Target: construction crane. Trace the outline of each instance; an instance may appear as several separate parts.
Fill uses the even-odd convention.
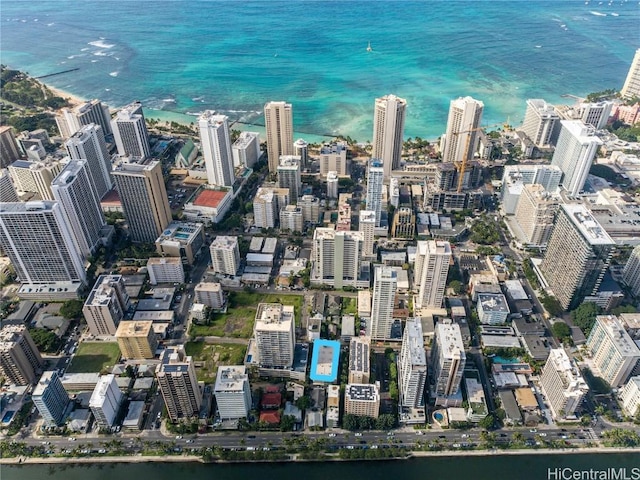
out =
[[[458,173],[457,193],[460,193],[462,190],[464,182],[464,175],[466,171],[467,164],[469,153],[470,143],[473,135],[468,135],[466,141],[464,154],[461,161],[455,162]],[[485,130],[483,129],[499,126],[504,127],[504,123],[498,123],[469,129],[462,131],[457,132],[453,134],[457,140],[458,135],[466,133],[470,133]]]

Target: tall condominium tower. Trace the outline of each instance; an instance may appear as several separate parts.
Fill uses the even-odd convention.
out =
[[[629,70],[624,84],[620,93],[623,98],[628,99],[635,97],[640,97],[640,47],[636,51]]]
[[[0,202],[18,202],[19,200],[10,175],[7,169],[0,169]]]
[[[522,192],[515,211],[515,219],[523,234],[525,242],[530,245],[541,246],[545,246],[549,239],[554,225],[555,215],[558,208],[558,200],[544,189],[540,184],[529,184],[523,186]]]
[[[582,121],[572,120],[562,120],[560,133],[551,164],[560,167],[564,174],[562,184],[569,194],[574,196],[579,194],[582,190],[592,163],[602,142],[596,135],[593,127],[585,125]]]
[[[120,407],[124,398],[124,394],[120,391],[114,374],[100,376],[89,401],[89,406],[95,418],[96,423],[102,427],[110,427],[114,426]]]
[[[113,181],[111,175],[112,166],[102,131],[101,127],[90,123],[89,125],[83,126],[76,132],[65,142],[65,146],[70,157],[74,160],[86,160],[89,172],[90,182],[99,200],[109,191],[113,188]]]
[[[384,178],[387,179],[391,177],[391,171],[400,167],[407,104],[406,100],[392,95],[388,95],[375,100],[374,113],[373,147],[372,157],[379,159],[383,162],[384,168]]]
[[[361,286],[359,275],[360,271],[363,236],[362,232],[348,231],[337,231],[331,228],[315,228],[314,233],[312,251],[312,266],[311,281],[315,284],[326,284],[338,289],[346,285],[356,287]]]
[[[278,184],[280,188],[289,188],[289,198],[296,202],[299,197],[301,192],[302,186],[300,168],[300,157],[291,155],[280,156],[279,164],[277,168]]]
[[[64,107],[56,117],[56,122],[62,138],[69,138],[83,126],[93,124],[98,125],[102,128],[102,132],[103,137],[112,134],[110,113],[108,107],[96,99],[90,101],[71,109]]]
[[[260,366],[270,368],[290,368],[293,364],[295,341],[295,319],[293,306],[265,303],[259,303],[257,309],[254,327],[254,337],[257,347]]]
[[[366,209],[369,211],[374,211],[376,216],[376,227],[380,227],[382,209],[382,205],[384,173],[383,163],[373,158],[369,163],[367,173]]]
[[[149,136],[146,126],[141,103],[135,102],[122,108],[111,121],[114,137],[119,155],[131,157],[134,161],[146,159],[150,154]]]
[[[395,296],[397,289],[397,274],[392,268],[384,266],[378,266],[375,270],[372,299],[371,338],[377,340],[386,340],[391,338],[391,330],[393,322],[393,311]]]
[[[304,139],[300,138],[294,144],[294,155],[300,157],[301,161],[301,167],[305,169],[308,165],[309,160],[308,143]]]
[[[267,149],[269,169],[269,173],[276,173],[279,161],[281,155],[294,155],[293,136],[293,124],[292,105],[283,101],[273,101],[266,104],[264,108],[266,136],[267,138]]]
[[[198,416],[202,400],[202,393],[199,388],[194,364],[191,356],[187,356],[183,345],[167,347],[160,356],[160,363],[156,369],[156,377],[171,421],[175,422],[182,418],[189,419]]]
[[[55,198],[61,206],[76,242],[83,255],[87,258],[92,255],[101,242],[101,231],[106,223],[98,198],[90,183],[87,162],[83,160],[71,160],[54,180],[51,187]]]
[[[603,102],[589,103],[584,103],[580,105],[581,119],[586,125],[590,125],[599,130],[605,127],[611,114],[614,104],[610,101],[601,101]]]
[[[234,167],[241,167],[252,168],[261,156],[260,145],[260,137],[258,132],[249,132],[245,131],[240,133],[240,134],[235,142],[232,146],[233,163]]]
[[[92,335],[97,336],[110,336],[115,335],[118,325],[123,318],[129,307],[129,296],[126,291],[122,275],[100,275],[83,306],[83,314]]]
[[[321,147],[318,160],[320,165],[320,174],[324,176],[331,172],[335,172],[340,176],[344,176],[348,175],[347,170],[347,157],[348,145],[344,142],[333,142],[335,143],[325,144]]]
[[[260,187],[257,191],[253,201],[254,219],[254,225],[259,228],[272,228],[276,227],[278,216],[280,211],[289,204],[289,188],[282,188]]]
[[[400,404],[405,407],[417,407],[424,406],[424,394],[427,377],[427,366],[422,327],[420,318],[409,318],[406,322],[398,366],[398,387],[400,395]]]
[[[0,203],[0,245],[10,259],[19,279],[22,283],[33,284],[57,282],[84,282],[86,278],[82,253],[76,244],[74,236],[60,205],[56,202],[48,201],[21,203]]]
[[[252,405],[251,392],[248,375],[245,366],[219,366],[213,391],[215,396],[218,410],[218,414],[221,420],[233,420],[247,417]]]
[[[351,337],[349,352],[349,364],[348,383],[354,383],[365,384],[369,383],[370,377],[370,350],[371,352],[370,337]]]
[[[154,242],[171,221],[172,217],[162,172],[162,164],[157,161],[149,161],[144,163],[120,163],[113,172],[114,179],[119,193],[132,241],[150,243]]]
[[[51,190],[51,183],[61,170],[63,166],[61,162],[49,158],[42,161],[34,161],[18,160],[9,165],[8,170],[13,180],[16,190],[20,192],[27,192],[36,193],[40,196],[39,200],[53,200],[53,194]]]
[[[541,267],[542,272],[550,288],[565,310],[570,310],[578,306],[587,295],[595,295],[610,263],[611,256],[615,246],[614,242],[603,228],[593,217],[585,206],[574,204],[560,205],[555,223]]]
[[[636,367],[640,358],[640,350],[634,341],[625,330],[621,321],[616,316],[597,316],[596,321],[587,340],[586,346],[594,365],[597,369],[600,377],[604,379],[611,387],[618,388],[624,385]]]
[[[210,246],[211,263],[213,272],[222,274],[235,276],[240,266],[240,255],[237,237],[231,236],[217,236],[212,242]]]
[[[502,179],[503,185],[512,184],[518,182],[525,184],[541,184],[545,190],[551,193],[555,193],[557,191],[562,179],[562,171],[559,166],[551,165],[513,165],[511,166],[505,166]]]
[[[555,145],[560,127],[560,118],[552,105],[548,104],[543,99],[530,99],[526,101],[527,107],[521,129],[537,147],[543,148]]]
[[[35,383],[39,374],[42,370],[44,363],[42,358],[25,325],[21,324],[17,325],[5,325],[0,331],[0,376],[4,378],[7,383],[17,385],[27,385]]]
[[[578,367],[573,365],[566,352],[562,349],[550,349],[549,356],[540,376],[540,384],[549,402],[554,418],[559,420],[564,419],[576,419],[576,412],[581,406],[583,400],[590,389],[582,376]]]
[[[446,241],[434,240],[428,241],[418,241],[416,255],[414,280],[418,286],[418,294],[416,298],[416,308],[441,308],[444,296],[449,266],[452,254],[450,243]]]
[[[633,250],[623,271],[623,280],[626,285],[630,287],[634,296],[640,296],[640,244],[633,249]]]
[[[4,168],[15,161],[21,158],[21,155],[12,127],[8,126],[0,126],[0,168]]]
[[[333,171],[329,171],[327,174],[327,198],[332,199],[337,199],[339,191],[339,178],[337,172]]]
[[[135,359],[153,359],[158,345],[158,337],[153,328],[153,320],[146,320],[144,321],[124,321],[119,324],[115,334],[117,342],[123,357],[128,360]]]
[[[374,254],[374,237],[376,216],[374,211],[364,210],[359,210],[359,231],[362,232],[363,236],[362,255],[366,257],[372,257]]]
[[[201,143],[201,149],[205,162],[208,183],[212,185],[229,187],[233,185],[235,178],[230,136],[227,116],[218,114],[211,110],[207,110],[199,117],[198,121]]]
[[[470,97],[463,97],[451,101],[450,106],[446,131],[444,138],[444,144],[442,161],[445,163],[462,162],[466,155],[466,160],[472,160],[478,134],[477,130],[480,126],[484,106],[483,102],[474,99]]]
[[[435,335],[431,356],[433,387],[433,393],[436,400],[436,405],[448,405],[448,397],[458,394],[463,373],[466,361],[466,356],[460,328],[458,324],[445,321],[436,324]]]
[[[64,421],[64,415],[69,404],[69,397],[58,376],[57,371],[45,371],[40,378],[32,394],[32,399],[47,426],[60,426]]]

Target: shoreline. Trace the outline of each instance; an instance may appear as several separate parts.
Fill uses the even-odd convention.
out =
[[[0,465],[12,465],[16,466],[25,465],[47,464],[53,465],[70,463],[74,464],[109,463],[186,463],[219,464],[270,463],[286,463],[337,462],[408,460],[432,457],[459,457],[462,452],[466,456],[484,457],[507,456],[548,455],[574,455],[599,454],[621,454],[640,453],[640,447],[625,448],[621,447],[590,447],[586,448],[550,449],[480,450],[413,451],[406,457],[398,457],[374,459],[361,458],[345,459],[334,457],[325,457],[321,459],[303,459],[294,454],[288,459],[268,460],[219,460],[205,461],[201,456],[187,455],[139,456],[108,456],[86,457],[20,457],[0,458]]]

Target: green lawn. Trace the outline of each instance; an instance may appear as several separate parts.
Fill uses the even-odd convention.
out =
[[[213,336],[241,338],[250,338],[253,333],[253,329],[258,303],[279,303],[293,306],[297,325],[299,325],[303,300],[302,296],[294,295],[239,292],[229,292],[229,307],[227,313],[214,314],[210,325],[200,325],[192,324],[189,332],[192,337],[207,336]]]
[[[348,315],[350,314],[355,315],[357,312],[357,298],[343,297],[342,300],[342,315]]]
[[[67,373],[85,373],[100,372],[108,366],[114,366],[119,359],[121,354],[118,344],[114,342],[83,342],[78,345],[78,350],[67,369]]]
[[[246,346],[237,344],[207,344],[203,342],[188,342],[185,346],[186,353],[193,357],[196,367],[198,381],[202,381],[206,383],[214,383],[218,367],[219,365],[243,365],[246,350]]]

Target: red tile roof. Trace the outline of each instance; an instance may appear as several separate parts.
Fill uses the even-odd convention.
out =
[[[206,189],[201,192],[193,203],[196,206],[203,206],[205,207],[216,208],[220,203],[227,193],[226,191],[212,190],[208,190]]]
[[[266,393],[262,395],[261,404],[261,408],[280,408],[282,401],[282,395],[279,393]]]
[[[273,411],[269,411],[261,412],[259,419],[260,422],[262,422],[270,424],[279,424],[280,422],[280,415],[279,411],[275,410]]]

